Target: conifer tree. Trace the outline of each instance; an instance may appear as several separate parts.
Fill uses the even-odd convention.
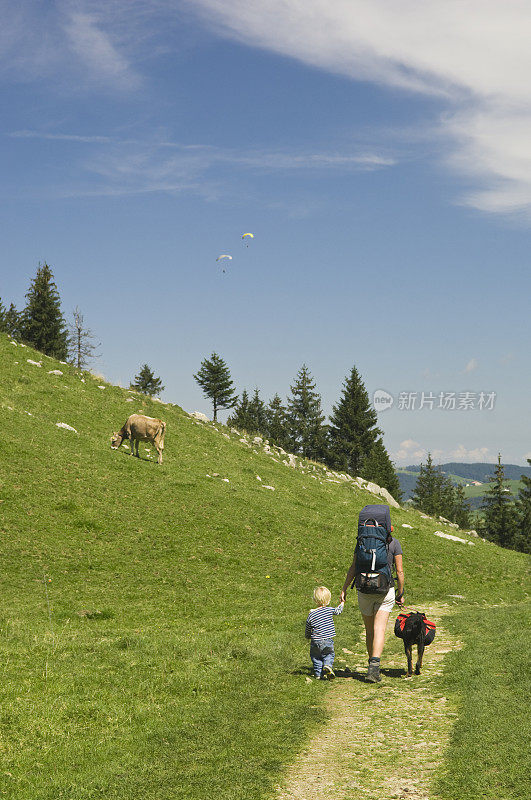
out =
[[[5,313],[4,320],[4,328],[7,333],[14,338],[18,339],[21,338],[21,316],[12,302],[9,308]]]
[[[213,420],[217,421],[217,411],[221,408],[233,408],[237,402],[237,398],[228,367],[222,358],[214,352],[209,359],[204,359],[198,372],[194,378],[203,390],[203,394],[213,402]]]
[[[155,376],[154,373],[147,364],[143,364],[138,375],[135,376],[134,383],[131,383],[130,387],[150,396],[158,396],[164,389],[161,379]]]
[[[236,427],[240,431],[252,432],[252,425],[249,407],[250,403],[247,390],[244,389],[240,399],[235,405],[233,414],[227,419],[227,425]]]
[[[521,484],[516,505],[517,515],[517,533],[514,538],[513,545],[514,549],[527,553],[531,553],[531,477],[522,474],[521,479]],[[526,459],[530,467],[531,467],[531,459]]]
[[[428,453],[426,463],[420,465],[419,476],[417,480],[412,498],[412,503],[414,507],[432,516],[439,516],[441,483],[441,473],[433,464],[431,453]]]
[[[484,496],[482,508],[484,517],[481,528],[483,537],[504,547],[513,547],[514,539],[517,532],[518,522],[514,504],[508,491],[505,483],[504,468],[501,462],[501,456],[499,454],[494,476],[490,480],[490,485]]]
[[[374,444],[364,462],[362,473],[362,477],[377,484],[382,487],[386,488],[395,499],[400,503],[401,497],[401,493],[400,486],[393,462],[390,459],[381,437],[379,437]]]
[[[463,529],[470,528],[471,520],[470,506],[465,496],[464,488],[461,483],[454,488],[454,506],[453,515],[449,518]]]
[[[260,399],[259,389],[255,388],[253,396],[249,404],[249,413],[252,421],[253,431],[264,435],[266,434],[267,424],[266,411],[264,402]]]
[[[370,404],[368,393],[355,366],[353,366],[349,376],[344,382],[342,396],[338,404],[333,407],[333,412],[330,418],[329,439],[329,464],[334,468],[348,473],[354,476],[362,474],[364,462],[368,457],[382,431],[377,428],[377,414],[375,410]]]
[[[288,450],[291,446],[290,434],[288,429],[287,412],[279,395],[276,394],[269,403],[266,409],[266,420],[267,418],[266,432],[267,438],[276,445],[284,449]]]
[[[85,368],[88,364],[90,360],[97,357],[96,350],[100,345],[96,345],[91,341],[95,338],[91,330],[84,325],[84,318],[77,306],[73,312],[73,319],[68,328],[68,336],[67,341],[68,353],[71,363],[79,369]]]
[[[295,384],[290,387],[292,395],[288,399],[287,414],[288,428],[290,433],[291,447],[294,452],[301,453],[305,458],[322,459],[326,453],[326,429],[323,425],[325,419],[321,409],[321,397],[315,390],[315,383],[307,366],[303,365],[297,374]]]
[[[60,297],[49,266],[46,262],[38,267],[37,272],[26,295],[27,303],[21,317],[21,334],[24,341],[43,353],[61,360],[67,360],[67,332],[60,306]]]
[[[3,304],[1,298],[0,299],[0,332],[5,332],[7,331],[5,319],[6,318],[7,310],[5,306]]]

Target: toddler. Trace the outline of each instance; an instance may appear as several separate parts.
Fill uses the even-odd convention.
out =
[[[335,634],[335,628],[333,616],[339,614],[343,611],[344,603],[342,602],[335,608],[330,608],[331,593],[329,589],[323,586],[318,586],[313,593],[313,598],[318,607],[310,610],[306,623],[305,638],[310,639],[310,657],[313,665],[315,677],[329,680],[335,677],[332,667],[335,655],[333,638]]]

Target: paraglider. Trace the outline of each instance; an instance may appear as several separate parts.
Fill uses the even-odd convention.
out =
[[[245,233],[241,236],[241,237],[244,242],[245,242],[247,247],[249,246],[248,243],[248,238],[252,239],[254,238],[254,234],[249,232]]]
[[[218,262],[225,263],[225,260],[232,260],[232,256],[227,254],[222,254],[217,257],[216,261]],[[223,272],[225,273],[226,271],[223,267]]]

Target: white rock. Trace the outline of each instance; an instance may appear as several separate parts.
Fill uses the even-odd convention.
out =
[[[18,343],[18,346],[23,347],[23,348],[27,346],[26,345],[22,343]]]
[[[14,364],[19,364],[19,362],[17,361],[15,361]]]
[[[231,427],[230,429],[231,433],[238,435],[239,435],[240,432],[235,428]]]
[[[368,482],[364,488],[368,491],[381,497],[386,500],[388,505],[393,506],[391,507],[399,508],[399,504],[385,488],[381,487],[374,483]]]
[[[33,416],[34,415],[30,412],[26,411],[22,412],[26,414],[29,416]]]
[[[10,345],[11,344],[15,346],[17,346],[17,343],[14,341],[10,341]]]
[[[57,422],[56,425],[57,427],[74,432],[77,434],[78,433],[76,429],[69,425],[65,423],[61,422]]]
[[[261,477],[257,475],[256,478],[257,480],[261,482],[262,481]]]
[[[208,478],[210,478],[212,477],[208,474],[206,474],[207,479]]]
[[[467,532],[469,536],[478,537],[478,534],[476,530],[471,530]]]
[[[82,383],[85,383],[85,379],[83,378],[80,379]]]
[[[228,440],[230,441],[230,437],[229,434],[227,434],[223,432],[222,431],[222,436]]]
[[[49,374],[58,375],[63,375],[63,372],[59,370],[51,370],[47,373]]]
[[[261,484],[263,485],[263,488],[270,490],[275,491],[275,487],[268,485]]]
[[[442,516],[439,516],[439,520],[444,522],[450,524],[450,521]]]
[[[103,385],[99,385],[96,387],[102,390],[105,390],[106,387]]]
[[[38,362],[31,359],[27,359],[27,363],[40,367],[42,367],[42,362]]]
[[[222,478],[222,481],[225,482],[229,483],[230,482],[228,478]]]
[[[60,361],[58,362],[64,365],[67,365],[67,362],[65,361]]]
[[[133,398],[126,398],[126,402],[134,402],[135,399]]]
[[[440,538],[444,538],[448,540],[454,541],[467,544],[474,545],[474,542],[469,542],[463,538],[448,534],[441,531],[435,531],[434,534]]]
[[[406,523],[403,523],[402,526],[403,528],[407,528],[412,529],[412,526]]]
[[[450,597],[460,599],[465,599],[464,596],[457,594],[451,594],[447,596]]]
[[[271,449],[269,445],[267,443],[265,446],[264,444],[263,451],[266,453],[270,453],[271,451]]]
[[[458,529],[459,527],[459,525],[457,523],[451,522],[450,521],[449,526],[455,529]]]
[[[262,443],[262,437],[256,436],[253,439],[253,444],[258,445]]]
[[[427,515],[423,514],[420,515],[422,519],[431,519],[431,517]]]
[[[204,414],[198,411],[194,411],[189,415],[196,420],[203,422],[208,422],[210,421],[208,417]]]
[[[289,462],[289,466],[295,468],[297,465],[297,461],[295,455],[291,454],[289,454],[288,457]]]

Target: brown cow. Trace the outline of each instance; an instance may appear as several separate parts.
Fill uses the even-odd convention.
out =
[[[147,441],[152,443],[156,449],[158,454],[158,464],[162,464],[162,452],[164,448],[164,440],[166,423],[161,420],[138,414],[132,414],[127,420],[119,432],[113,434],[111,438],[111,447],[117,450],[125,439],[129,439],[131,443],[131,455],[135,455],[139,457],[138,449],[139,441]]]

